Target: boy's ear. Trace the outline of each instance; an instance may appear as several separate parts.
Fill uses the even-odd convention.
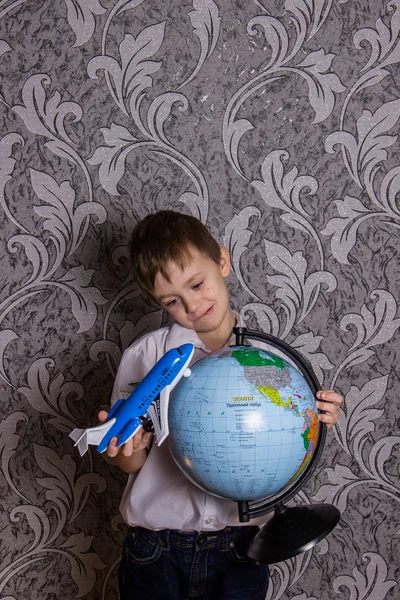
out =
[[[220,250],[220,262],[221,272],[224,277],[226,277],[229,275],[231,267],[230,255],[229,250],[227,247],[221,247]]]

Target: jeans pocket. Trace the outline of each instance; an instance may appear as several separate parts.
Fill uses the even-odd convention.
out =
[[[251,542],[254,537],[255,533],[254,531],[250,531],[249,527],[249,531],[239,537],[233,542],[229,543],[229,550],[231,558],[236,562],[241,563],[255,563],[252,559],[248,557],[246,553]]]
[[[162,550],[160,540],[157,533],[151,531],[131,530],[128,534],[125,544],[124,551],[133,562],[137,564],[150,564],[156,561],[160,557]]]

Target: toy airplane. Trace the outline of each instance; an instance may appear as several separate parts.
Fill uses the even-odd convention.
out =
[[[86,429],[74,429],[69,435],[75,442],[81,457],[87,450],[89,445],[96,445],[99,452],[104,452],[113,437],[118,437],[118,448],[130,439],[147,420],[151,419],[158,446],[162,443],[169,433],[167,414],[170,393],[183,376],[190,376],[191,372],[189,366],[195,347],[191,344],[184,344],[179,347],[169,350],[157,363],[126,399],[119,399],[111,409],[105,422],[97,426]]]

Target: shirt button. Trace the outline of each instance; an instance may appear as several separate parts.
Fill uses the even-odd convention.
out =
[[[211,519],[210,518],[206,518],[208,519],[205,519],[205,524],[210,524],[211,523]]]

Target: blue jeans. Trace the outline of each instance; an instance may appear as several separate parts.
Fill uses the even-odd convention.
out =
[[[194,598],[201,600],[265,600],[267,591],[269,576],[268,565],[258,564],[246,557],[240,556],[240,547],[245,548],[258,530],[255,526],[245,527],[228,527],[223,530],[214,532],[184,532],[172,530],[152,531],[138,527],[130,529],[125,541],[119,572],[120,600],[186,600]]]

